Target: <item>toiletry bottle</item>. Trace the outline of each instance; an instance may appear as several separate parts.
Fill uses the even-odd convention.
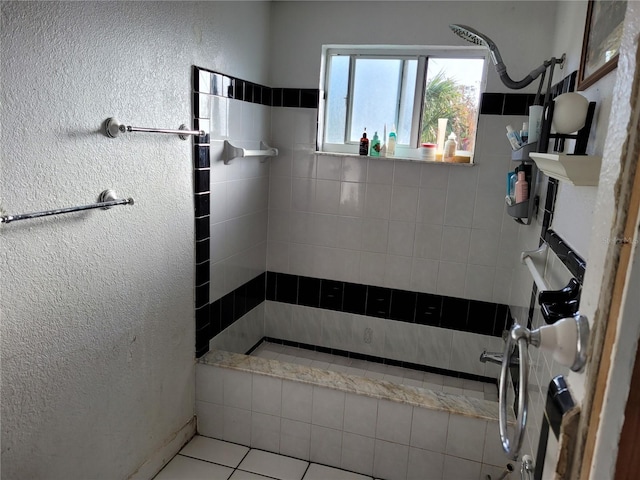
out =
[[[455,156],[457,147],[455,134],[452,132],[449,136],[447,140],[444,145],[443,156],[443,161],[452,161]]]
[[[384,132],[381,140],[380,155],[382,157],[386,157],[387,155],[387,147],[385,142],[387,137],[387,127],[385,122],[383,133]]]
[[[386,155],[388,157],[394,157],[395,155],[395,150],[397,138],[394,125],[392,125],[391,130],[390,130],[387,142],[387,146]]]
[[[519,134],[515,131],[513,129],[511,125],[507,125],[506,127],[507,133],[507,137],[510,143],[513,150],[518,150],[521,146],[521,140],[520,142]]]
[[[368,155],[369,149],[369,140],[366,133],[366,128],[365,128],[361,138],[360,141],[359,150],[359,154],[362,155]]]
[[[507,173],[506,190],[506,197],[505,197],[507,205],[513,205],[515,202],[515,185],[517,174],[513,171]]]
[[[515,197],[516,203],[520,203],[528,200],[529,196],[528,188],[528,184],[525,177],[525,171],[521,170],[518,173],[518,179],[515,186]]]
[[[523,122],[522,130],[520,132],[520,137],[522,141],[522,143],[526,145],[528,142],[528,122]]]
[[[376,131],[371,141],[370,154],[370,156],[380,157],[380,141]]]

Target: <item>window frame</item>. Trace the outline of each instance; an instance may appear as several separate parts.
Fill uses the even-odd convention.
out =
[[[353,84],[355,80],[355,59],[359,58],[413,60],[418,60],[414,93],[411,132],[409,145],[396,145],[396,156],[405,156],[412,157],[418,154],[419,141],[428,59],[437,58],[483,59],[484,63],[480,85],[480,95],[485,92],[487,77],[489,55],[487,48],[474,46],[405,46],[339,45],[324,45],[322,53],[320,79],[320,91],[316,147],[319,153],[335,153],[358,154],[358,142],[352,142],[348,140],[351,126],[353,97]],[[325,141],[325,135],[327,118],[326,113],[330,74],[330,58],[335,55],[349,56],[349,80],[347,90],[347,111],[345,121],[344,143],[330,143]],[[397,102],[399,111],[403,92],[400,87]],[[404,70],[400,77],[400,83],[404,82]],[[407,64],[402,63],[405,69]]]

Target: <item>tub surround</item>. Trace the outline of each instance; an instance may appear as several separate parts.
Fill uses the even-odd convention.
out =
[[[417,387],[402,385],[387,381],[310,367],[268,359],[218,350],[212,350],[198,361],[202,364],[259,374],[291,381],[320,386],[379,399],[384,399],[400,403],[477,418],[494,421],[498,421],[498,403],[486,400],[449,393],[433,391]]]

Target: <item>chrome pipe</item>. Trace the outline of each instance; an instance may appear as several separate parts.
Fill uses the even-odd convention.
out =
[[[100,200],[105,200],[93,204],[70,207],[30,213],[14,215],[6,215],[0,217],[0,223],[10,223],[10,222],[37,218],[81,211],[100,208],[107,209],[113,206],[122,205],[133,205],[134,201],[133,198],[121,199],[116,199],[115,194],[110,190],[106,190],[100,194]]]
[[[187,130],[184,124],[180,125],[179,129],[164,129],[129,126],[122,124],[115,118],[111,117],[106,120],[105,125],[105,135],[110,138],[116,138],[121,133],[134,132],[177,134],[183,141],[187,139],[186,135],[192,135],[203,136],[207,134],[204,130]]]

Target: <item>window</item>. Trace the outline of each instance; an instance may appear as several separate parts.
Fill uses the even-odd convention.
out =
[[[486,50],[478,47],[458,48],[349,48],[326,47],[325,51],[323,79],[324,89],[324,102],[320,111],[321,118],[318,140],[321,150],[327,152],[357,153],[359,141],[365,128],[370,139],[377,132],[382,141],[383,131],[395,128],[397,135],[397,156],[415,157],[419,145],[424,142],[437,143],[438,119],[448,118],[446,136],[454,132],[458,141],[458,149],[473,152],[474,147],[480,94],[484,83]]]

